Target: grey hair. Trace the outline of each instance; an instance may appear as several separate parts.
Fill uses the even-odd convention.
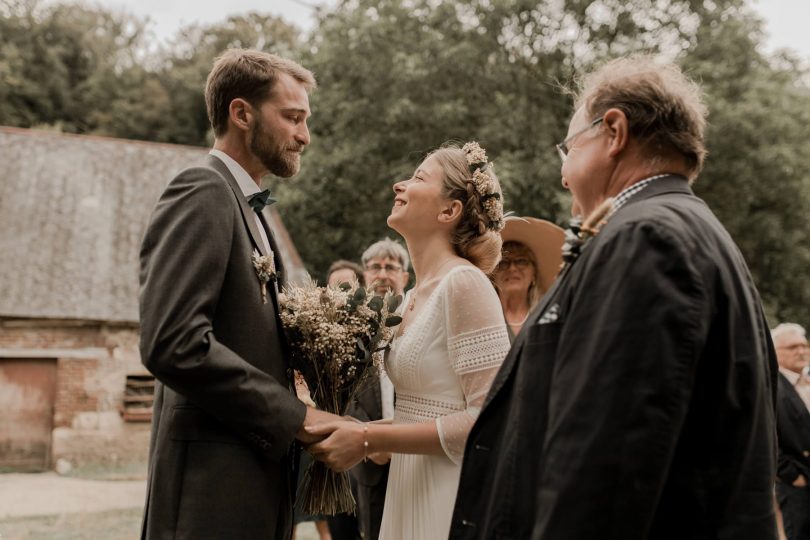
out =
[[[801,325],[794,323],[781,323],[771,330],[771,337],[775,344],[779,340],[784,336],[794,334],[802,337],[806,337],[806,331]]]
[[[407,250],[398,242],[387,237],[384,239],[376,242],[367,248],[362,254],[361,258],[364,268],[370,260],[376,258],[390,258],[399,261],[403,268],[403,271],[408,271],[410,260]]]

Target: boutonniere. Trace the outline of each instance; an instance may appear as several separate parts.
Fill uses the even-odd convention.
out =
[[[252,262],[261,286],[262,303],[267,304],[267,283],[272,280],[275,280],[277,276],[274,261],[274,256],[272,252],[265,256],[261,255],[255,248],[252,255]]]
[[[592,238],[598,234],[602,227],[607,223],[607,219],[613,209],[614,198],[608,198],[601,204],[584,220],[579,216],[572,218],[569,223],[569,227],[565,232],[565,238],[562,250],[562,255],[564,262],[564,266],[570,265],[578,258],[584,245]]]

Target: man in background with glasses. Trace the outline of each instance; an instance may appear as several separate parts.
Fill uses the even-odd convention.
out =
[[[773,493],[776,459],[775,419],[776,359],[758,293],[740,252],[723,226],[691,188],[704,163],[705,107],[699,87],[675,66],[650,57],[629,57],[612,61],[583,78],[565,140],[558,145],[563,185],[571,191],[575,207],[585,220],[568,231],[564,253],[567,264],[553,286],[525,322],[499,372],[467,441],[450,538],[615,539],[679,539],[776,540]]]
[[[779,452],[776,491],[777,498],[782,514],[785,533],[788,540],[810,540],[810,489],[807,484],[810,477],[810,414],[808,410],[810,383],[807,376],[807,370],[810,366],[810,351],[803,326],[792,323],[782,323],[771,331],[779,364],[777,403],[777,428]]]
[[[361,259],[366,282],[369,287],[373,287],[376,294],[383,295],[390,290],[395,294],[404,294],[404,290],[408,283],[410,277],[409,272],[409,256],[406,249],[396,241],[386,238],[371,245],[363,254]]]

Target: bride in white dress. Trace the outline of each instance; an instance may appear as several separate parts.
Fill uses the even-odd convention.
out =
[[[456,496],[465,442],[491,384],[510,346],[499,298],[487,276],[499,261],[501,243],[499,231],[503,224],[501,189],[481,147],[471,142],[462,148],[445,147],[431,153],[409,179],[394,184],[395,202],[387,223],[407,240],[417,283],[403,301],[403,319],[386,360],[386,369],[396,389],[395,415],[392,424],[340,421],[311,428],[313,434],[330,435],[308,450],[335,470],[346,470],[370,455],[392,453],[380,538],[394,540],[447,538]]]

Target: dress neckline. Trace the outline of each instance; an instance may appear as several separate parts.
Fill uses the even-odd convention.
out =
[[[420,309],[413,316],[407,328],[398,328],[391,342],[392,346],[397,341],[405,336],[408,330],[412,328],[420,318],[427,308],[433,301],[435,297],[442,287],[449,276],[458,269],[472,269],[480,271],[477,266],[464,264],[458,264],[450,268],[441,278]],[[407,302],[411,293],[414,289],[410,289],[407,293],[402,303],[403,309],[407,309]]]

